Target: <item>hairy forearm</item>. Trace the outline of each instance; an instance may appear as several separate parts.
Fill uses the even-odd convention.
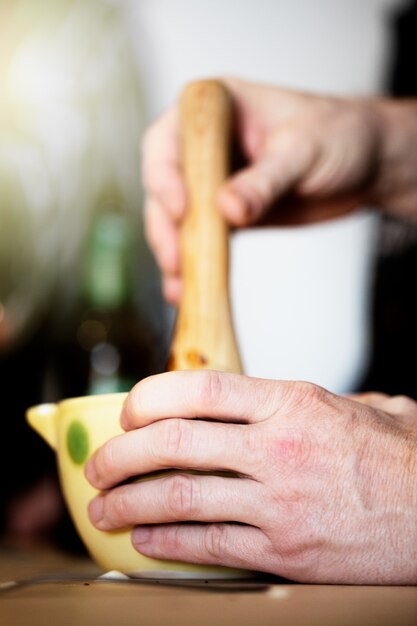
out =
[[[370,199],[389,212],[400,216],[417,220],[417,99],[407,100],[381,100],[373,103],[375,113],[380,129],[380,142],[375,179],[371,190]]]

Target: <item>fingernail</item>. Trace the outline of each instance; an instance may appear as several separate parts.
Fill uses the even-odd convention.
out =
[[[134,545],[140,545],[148,542],[151,532],[150,528],[147,526],[140,526],[135,528],[132,532],[132,541]]]
[[[103,519],[104,509],[104,501],[102,496],[98,496],[89,503],[88,509],[89,517],[93,524],[97,524]]]

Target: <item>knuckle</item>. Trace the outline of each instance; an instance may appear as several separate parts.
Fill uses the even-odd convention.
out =
[[[112,472],[115,466],[114,443],[113,441],[109,441],[102,447],[96,457],[95,462],[95,467],[98,479],[101,484],[105,484],[107,478]]]
[[[224,378],[222,377],[220,372],[208,370],[206,371],[200,371],[196,388],[198,397],[201,402],[202,406],[207,407],[207,410],[214,409],[221,401],[224,391]]]
[[[317,569],[322,549],[322,543],[319,537],[295,536],[289,540],[280,541],[278,554],[283,570],[288,570],[288,577],[293,577],[297,579],[314,580],[317,574]]]
[[[122,489],[118,489],[108,494],[105,499],[104,512],[104,517],[114,526],[122,526],[128,524],[130,510],[128,498],[126,492]]]
[[[175,556],[183,551],[184,545],[184,536],[182,530],[181,525],[174,525],[168,525],[162,528],[161,537],[161,543],[170,555]]]
[[[158,448],[162,451],[163,459],[169,466],[177,462],[186,460],[192,445],[192,425],[185,419],[170,419],[160,423],[161,433],[161,439]]]
[[[305,142],[306,133],[300,132],[299,127],[294,125],[288,125],[280,129],[278,133],[274,133],[269,136],[265,144],[266,150],[272,154],[278,150],[288,150],[292,151],[298,149],[302,149]]]
[[[217,560],[223,558],[227,552],[228,542],[228,532],[226,524],[211,524],[207,526],[203,535],[203,545],[205,552],[209,554],[213,558]]]
[[[417,410],[417,406],[415,401],[408,397],[404,395],[398,395],[391,398],[390,402],[392,411],[396,413],[407,413],[416,414]]]
[[[292,410],[303,409],[307,409],[310,411],[315,411],[325,403],[329,396],[329,392],[323,388],[315,384],[305,381],[297,382],[290,382],[287,387],[288,396]]]
[[[166,509],[168,513],[173,520],[181,520],[185,521],[193,519],[195,514],[195,484],[191,477],[183,474],[179,474],[165,481],[164,490],[164,500]]]

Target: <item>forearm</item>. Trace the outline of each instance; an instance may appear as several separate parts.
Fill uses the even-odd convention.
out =
[[[417,220],[417,100],[411,99],[407,100],[381,100],[374,103],[375,111],[378,120],[380,131],[380,143],[374,182],[371,188],[370,200],[389,212],[400,216]]]

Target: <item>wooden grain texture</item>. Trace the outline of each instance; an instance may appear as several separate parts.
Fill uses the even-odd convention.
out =
[[[228,228],[217,207],[217,199],[219,187],[228,175],[232,109],[229,96],[224,86],[218,81],[200,81],[189,84],[182,93],[181,110],[182,158],[187,194],[187,212],[181,229],[181,264],[183,287],[172,346],[169,369],[213,369],[241,373],[241,364],[233,327],[229,293],[229,239]]]

